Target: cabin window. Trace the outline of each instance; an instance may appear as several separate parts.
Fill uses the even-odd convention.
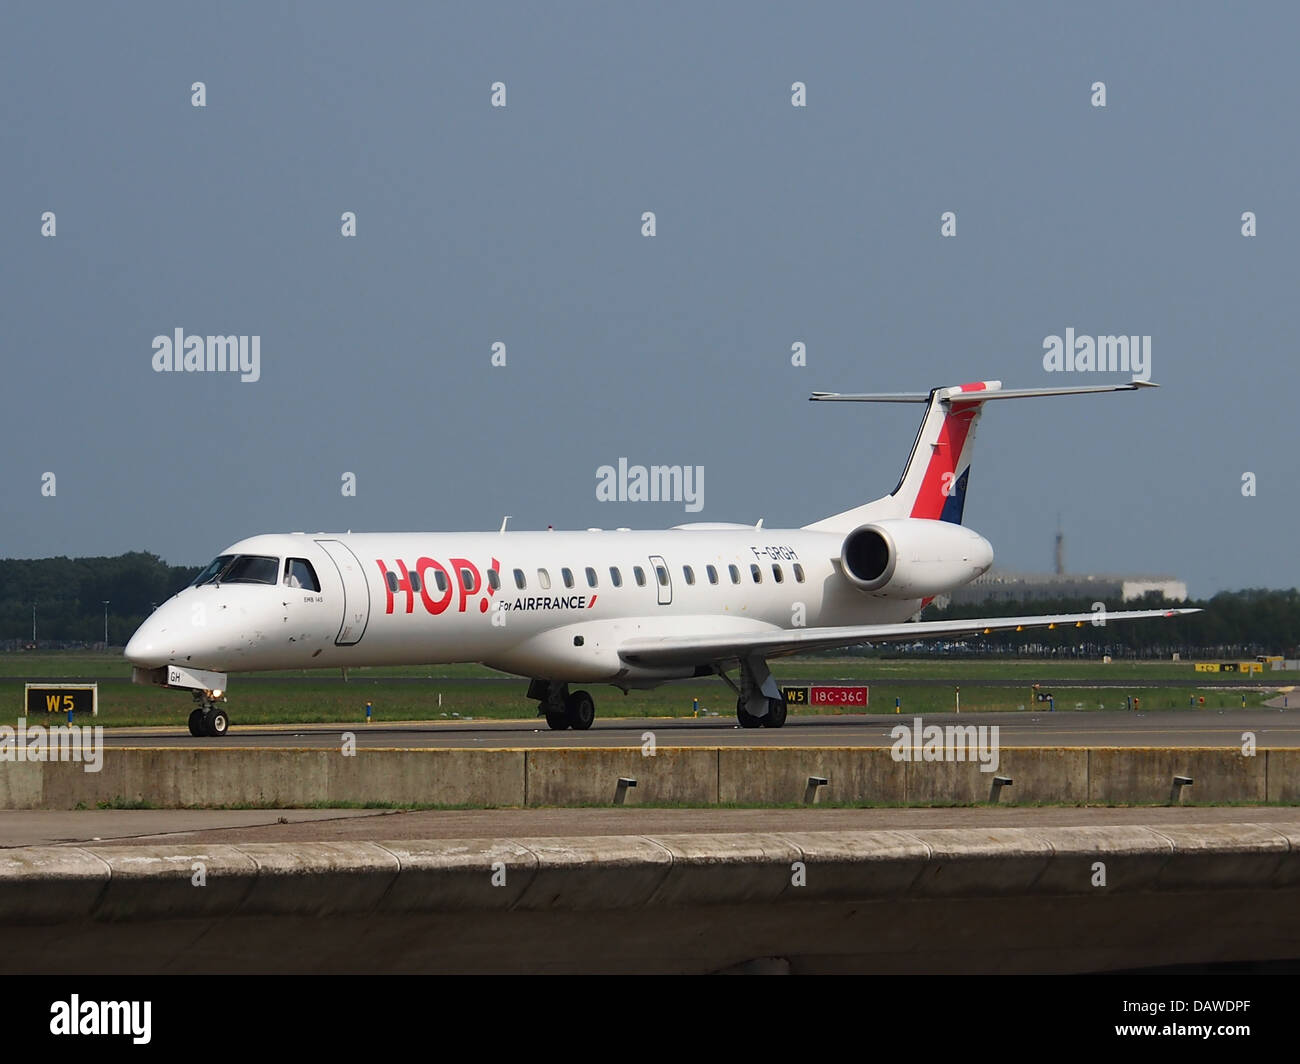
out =
[[[741,581],[741,575],[739,569],[736,565],[733,564],[728,566],[729,573],[732,584],[739,584]]]
[[[687,585],[693,586],[695,582],[695,576],[692,567],[687,565],[683,567],[683,573]]]
[[[549,590],[551,586],[551,583],[548,571],[541,567],[538,571],[538,578],[539,586],[544,590]]]
[[[718,573],[716,567],[712,565],[706,566],[706,571],[709,583],[714,585],[718,584]]]
[[[772,566],[773,578],[776,583],[782,583],[784,578],[783,576],[783,572],[779,564],[774,563]]]
[[[616,567],[610,567],[609,573],[612,585],[617,588],[622,586],[622,579],[620,570]]]
[[[460,576],[461,584],[467,593],[473,593],[479,591],[479,585],[474,572],[467,568],[460,569]]]
[[[669,586],[669,575],[666,567],[661,565],[656,565],[655,568],[656,575],[660,586],[665,588]]]
[[[562,579],[565,587],[571,589],[574,587],[574,579],[572,570],[566,567],[561,570]]]
[[[642,587],[646,586],[646,575],[644,569],[639,566],[635,566],[633,570],[635,579],[637,586]]]
[[[526,588],[526,578],[523,570],[519,569],[515,569],[513,572],[514,579],[517,589],[522,590]]]
[[[794,562],[793,569],[796,582],[803,583],[805,580],[805,575],[802,565]]]
[[[316,592],[320,592],[320,586],[313,567],[310,562],[304,559],[288,558],[285,562],[285,568],[284,583],[291,588],[300,588]]]
[[[487,582],[493,591],[500,589],[501,583],[498,571],[494,569],[488,569],[486,575]]]
[[[413,593],[419,593],[421,590],[421,582],[417,571],[411,570],[407,574],[411,589]]]
[[[399,589],[399,583],[398,578],[395,572],[388,570],[385,574],[386,583],[390,591],[395,594]]]
[[[591,588],[597,588],[597,575],[596,570],[592,567],[586,567],[585,572],[588,585]]]
[[[750,565],[752,579],[755,584],[761,584],[762,580],[762,575],[760,567],[756,564],[752,564]]]
[[[440,569],[434,569],[434,581],[438,591],[443,594],[447,591],[448,581],[446,574]]]

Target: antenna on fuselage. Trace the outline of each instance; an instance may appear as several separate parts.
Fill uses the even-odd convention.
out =
[[[511,515],[505,515],[499,530],[500,533],[504,533],[506,531],[507,523]]]

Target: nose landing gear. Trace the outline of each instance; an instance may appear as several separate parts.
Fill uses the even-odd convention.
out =
[[[190,734],[195,737],[222,737],[229,731],[229,716],[220,704],[202,692],[194,691],[193,696],[197,707],[189,714],[188,723]]]
[[[132,670],[132,681],[139,684],[169,689],[190,690],[195,706],[188,719],[190,735],[197,737],[209,736],[218,737],[227,734],[230,724],[228,715],[223,707],[228,679],[226,674],[174,664],[148,668],[136,666]]]

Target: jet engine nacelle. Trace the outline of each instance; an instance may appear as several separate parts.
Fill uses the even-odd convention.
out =
[[[855,587],[879,597],[906,599],[923,598],[959,588],[985,572],[993,562],[993,551],[990,543],[980,535],[963,526],[939,520],[903,518],[876,521],[858,527],[848,534],[842,546],[840,565],[845,576]]]

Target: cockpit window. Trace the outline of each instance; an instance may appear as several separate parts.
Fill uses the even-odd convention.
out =
[[[235,556],[231,555],[222,555],[214,559],[192,582],[191,586],[196,586],[216,581],[217,576],[228,566]]]
[[[219,575],[218,583],[249,583],[274,585],[278,583],[280,567],[278,558],[274,557],[250,555],[236,556],[226,570]]]
[[[321,590],[313,568],[308,560],[288,557],[285,561],[285,570],[284,583],[291,588],[300,588],[316,592]]]

